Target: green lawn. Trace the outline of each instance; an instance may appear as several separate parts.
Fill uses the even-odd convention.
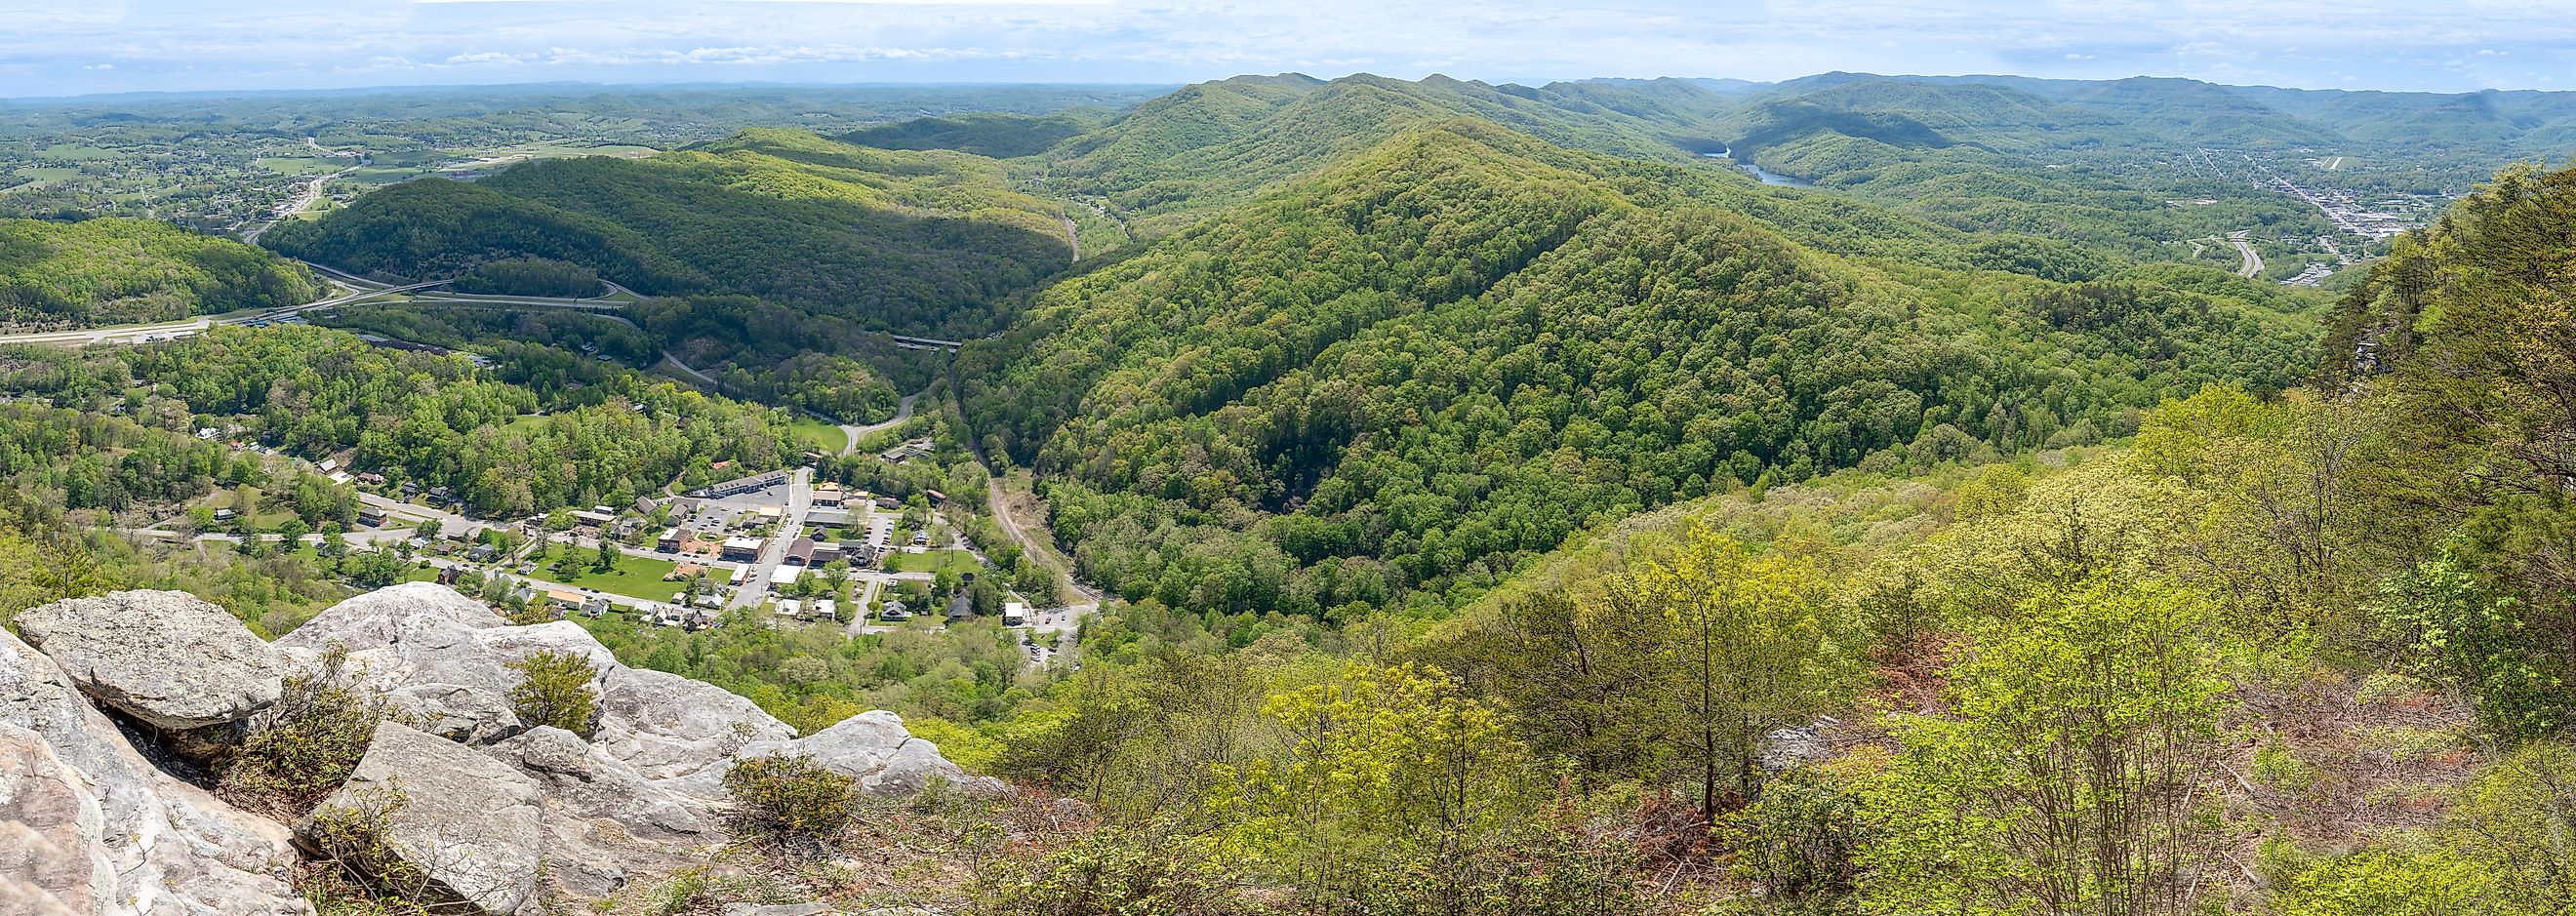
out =
[[[608,573],[595,572],[589,567],[595,552],[586,548],[577,554],[578,571],[569,576],[558,574],[549,563],[540,565],[535,577],[580,588],[585,588],[641,600],[666,601],[677,588],[677,584],[663,581],[677,567],[673,561],[630,556],[620,558],[616,571]]]
[[[934,573],[943,571],[960,573],[973,572],[980,576],[986,571],[984,567],[969,550],[941,549],[919,554],[899,551],[891,555],[886,564],[891,571],[906,572],[921,571]]]
[[[16,174],[30,179],[29,183],[16,186],[13,190],[39,190],[80,176],[81,172],[77,168],[63,167],[22,167],[14,171]]]
[[[313,157],[272,157],[256,159],[253,164],[260,168],[289,175],[303,176],[337,171],[342,165],[336,160]]]
[[[813,419],[801,418],[791,422],[791,430],[796,439],[811,449],[828,454],[838,454],[846,448],[848,441],[846,433],[836,425]]]
[[[540,431],[544,426],[551,422],[552,416],[545,414],[527,414],[515,417],[500,427],[499,431],[504,434],[516,433],[526,435]]]

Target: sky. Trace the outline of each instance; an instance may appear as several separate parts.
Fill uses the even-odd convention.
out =
[[[1994,73],[2088,79],[2149,75],[2292,87],[2441,91],[2576,88],[2576,0],[2316,0],[2291,4],[2266,0],[2033,0],[1706,2],[1408,2],[1404,0],[1046,0],[873,0],[0,0],[0,98],[113,92],[297,89],[539,82],[1014,82],[1179,83],[1250,73],[1300,72],[1325,78],[1360,72],[1412,79],[1434,73],[1498,83],[1605,77],[1724,77],[1768,81],[1837,70],[1921,74]]]

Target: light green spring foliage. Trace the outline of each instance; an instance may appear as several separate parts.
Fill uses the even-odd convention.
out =
[[[1935,900],[1948,911],[1978,913],[2166,913],[2189,904],[2196,888],[2189,872],[2214,836],[2194,791],[2208,775],[2224,701],[2206,599],[2171,583],[2112,575],[2100,575],[2032,595],[2008,614],[1976,628],[1966,656],[1949,668],[1950,716],[1900,716],[1894,728],[1903,749],[1864,789],[1867,807],[1890,836],[1864,851],[1866,895],[1875,910],[1898,914]]]
[[[203,235],[152,219],[106,218],[70,223],[0,218],[0,330],[26,330],[179,319],[190,315],[301,304],[319,297],[322,287],[305,268],[237,241]]]
[[[2496,907],[2499,876],[2488,863],[2437,848],[2369,850],[2319,864],[2295,876],[2281,892],[2280,916],[2498,916],[2509,911]]]
[[[2320,860],[2296,871],[2277,892],[2283,916],[2436,916],[2512,916],[2565,913],[2576,907],[2576,779],[2576,749],[2554,740],[2530,744],[2510,754],[2461,791],[2445,820],[2427,831],[2396,834],[2350,854]]]
[[[1854,653],[1838,641],[1849,637],[1811,564],[1778,553],[1756,554],[1730,539],[1694,529],[1674,550],[1649,555],[1608,585],[1607,626],[1642,627],[1659,637],[1643,667],[1668,675],[1643,688],[1667,698],[1662,736],[1678,741],[1688,769],[1696,769],[1703,818],[1715,819],[1721,791],[1749,800],[1757,791],[1756,742],[1765,731],[1791,724],[1827,704],[1848,681]]]
[[[588,738],[597,725],[599,694],[593,683],[599,675],[599,669],[589,658],[572,652],[545,650],[510,661],[507,666],[521,675],[521,680],[508,690],[508,698],[520,719],[531,726],[553,726]]]
[[[1314,879],[1329,878],[1347,859],[1396,859],[1495,833],[1526,816],[1531,803],[1532,762],[1524,748],[1507,734],[1500,716],[1438,672],[1412,667],[1353,666],[1330,681],[1272,696],[1262,710],[1284,748],[1275,754],[1213,769],[1208,806],[1235,848]]]

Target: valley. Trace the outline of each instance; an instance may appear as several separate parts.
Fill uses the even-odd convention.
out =
[[[1255,74],[1179,85],[549,86],[25,102],[1,107],[0,416],[0,678],[71,711],[0,732],[85,766],[180,757],[208,790],[156,808],[274,858],[231,886],[278,912],[394,916],[433,872],[452,911],[649,913],[1304,914],[2470,913],[2559,912],[2576,899],[2560,834],[2576,767],[2565,500],[2576,171],[2537,166],[2576,132],[2576,93],[2382,94],[2194,82],[1830,74],[1784,81],[1594,79],[1532,84]],[[127,637],[160,668],[248,673],[269,699],[165,729],[82,641],[143,619]],[[419,815],[488,810],[518,826],[417,852]],[[358,797],[399,777],[477,801]]]

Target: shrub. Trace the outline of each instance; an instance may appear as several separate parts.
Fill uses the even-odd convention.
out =
[[[592,685],[599,673],[598,667],[585,656],[570,652],[546,650],[511,661],[508,666],[522,675],[521,681],[509,690],[508,697],[520,719],[530,726],[554,726],[588,738],[596,728],[598,696]]]
[[[850,824],[855,784],[853,778],[820,765],[809,755],[772,755],[736,760],[722,780],[734,803],[728,814],[729,827],[746,840],[773,843],[820,843],[838,836]]]
[[[1771,899],[1799,901],[1835,901],[1851,896],[1860,871],[1856,857],[1866,840],[1858,799],[1829,776],[1803,769],[1790,771],[1768,783],[1757,802],[1735,814],[1727,821],[1741,854],[1736,866],[1738,874],[1763,888]]]
[[[2379,601],[2371,606],[2384,645],[2409,672],[2438,681],[2476,697],[2479,723],[2502,740],[2516,744],[2556,732],[2571,716],[2561,661],[2553,656],[2525,622],[2529,609],[2514,596],[2500,594],[2480,581],[2471,564],[2458,555],[2456,542],[2444,544],[2437,557],[2384,582]]]
[[[1240,882],[1191,838],[1164,830],[1136,830],[1112,827],[1087,836],[1063,851],[1019,869],[987,874],[977,890],[973,912],[981,916],[1226,916],[1256,912],[1231,889]]]
[[[382,697],[350,683],[343,673],[346,649],[335,645],[323,653],[315,670],[286,678],[280,700],[251,719],[239,749],[221,768],[218,791],[237,806],[283,818],[302,815],[340,786],[352,773],[368,747],[377,724],[393,712]]]
[[[423,867],[402,857],[386,840],[390,824],[409,799],[398,786],[382,786],[354,793],[350,803],[314,812],[305,836],[317,860],[297,875],[297,888],[318,913],[354,916],[425,916],[445,901],[439,887]]]

